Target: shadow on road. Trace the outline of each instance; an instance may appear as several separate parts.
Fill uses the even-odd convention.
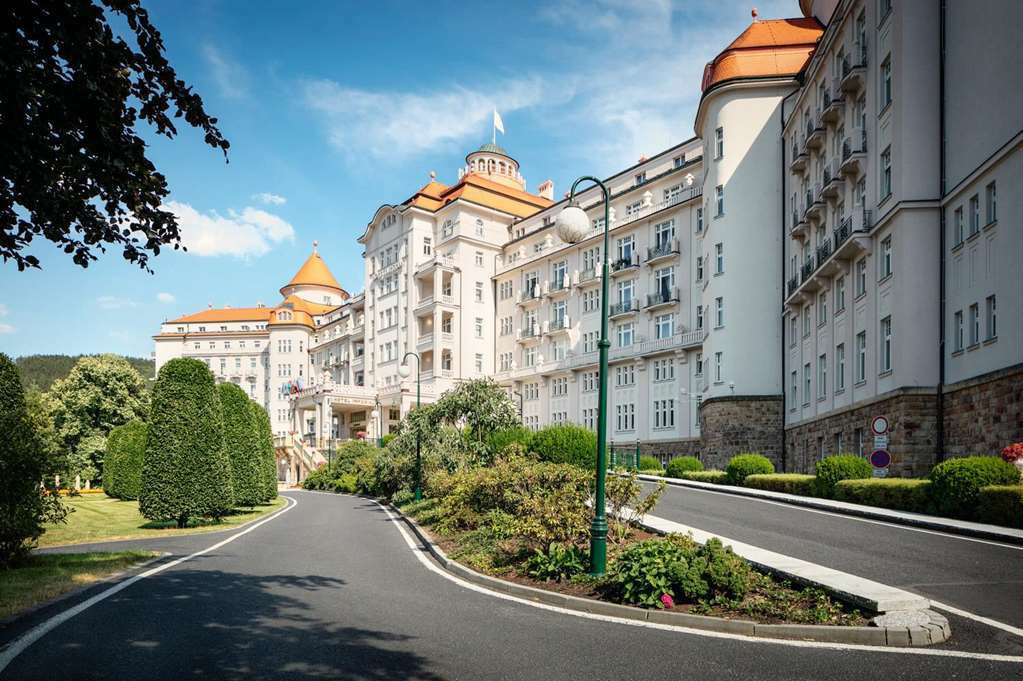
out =
[[[403,679],[440,679],[427,669],[427,660],[408,650],[414,637],[357,626],[345,620],[339,592],[346,584],[338,578],[309,575],[256,575],[210,570],[177,570],[154,577],[77,616],[22,653],[6,671],[2,678],[33,679],[246,679],[325,679],[383,681]],[[333,599],[337,607],[317,610],[338,615],[331,622],[311,615],[321,599]]]

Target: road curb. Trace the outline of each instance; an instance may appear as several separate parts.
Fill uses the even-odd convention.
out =
[[[570,610],[646,622],[761,638],[879,646],[929,646],[946,641],[951,635],[948,620],[938,613],[927,610],[929,625],[906,627],[852,627],[817,625],[767,624],[659,610],[649,610],[562,594],[518,584],[479,573],[449,558],[418,523],[392,504],[387,505],[408,526],[426,549],[444,569],[465,580],[483,587],[529,600]]]
[[[776,502],[849,516],[881,521],[896,525],[901,525],[968,537],[996,541],[1023,546],[1023,530],[932,516],[858,504],[742,487],[642,474],[638,474],[637,479],[647,482],[664,482],[671,486],[696,489]]]

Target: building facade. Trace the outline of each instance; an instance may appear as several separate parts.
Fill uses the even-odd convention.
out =
[[[696,136],[610,176],[610,225],[595,187],[576,195],[593,222],[593,233],[579,244],[563,244],[553,226],[566,201],[556,201],[549,180],[530,193],[514,158],[494,143],[470,153],[452,186],[431,179],[404,201],[380,206],[357,241],[364,247],[363,293],[349,297],[315,252],[282,292],[279,306],[205,311],[166,322],[155,339],[157,366],[173,356],[199,356],[220,380],[236,381],[267,408],[278,435],[298,434],[313,452],[335,439],[381,436],[415,405],[415,383],[397,374],[408,352],[419,356],[424,400],[431,401],[461,380],[491,375],[510,391],[528,428],[571,421],[595,429],[601,258],[611,258],[608,441],[662,456],[697,454],[714,467],[741,451],[762,451],[784,470],[810,471],[825,454],[871,451],[870,417],[888,416],[893,475],[924,474],[941,456],[992,452],[1023,435],[1023,294],[1021,211],[1023,81],[1013,65],[1013,28],[1023,22],[1023,4],[1007,0],[975,4],[854,0],[801,0],[801,18],[755,21],[706,67],[694,127]],[[605,228],[610,231],[611,253],[601,253]]]

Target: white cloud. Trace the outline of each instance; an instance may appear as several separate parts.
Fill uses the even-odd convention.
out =
[[[221,94],[225,97],[233,99],[243,98],[247,94],[248,84],[248,73],[242,66],[231,59],[220,50],[212,45],[206,44],[202,49],[202,56],[208,64],[214,80]]]
[[[541,78],[525,78],[494,83],[483,91],[457,85],[427,92],[400,92],[372,91],[346,87],[330,80],[314,80],[303,83],[303,94],[307,105],[325,118],[330,144],[353,158],[366,152],[378,158],[399,159],[440,148],[449,144],[462,142],[471,137],[481,137],[488,130],[493,108],[499,110],[507,121],[506,114],[538,105],[552,97],[564,97],[567,93],[556,94],[549,90]]]
[[[0,335],[14,333],[16,329],[13,325],[8,324],[0,323]]]
[[[165,292],[159,292],[156,297],[158,301],[162,303],[169,304],[173,303],[177,300],[173,294]]]
[[[112,310],[136,307],[138,304],[133,300],[126,298],[109,295],[106,295],[97,297],[96,302],[99,307],[106,310]]]
[[[174,214],[177,219],[183,244],[192,255],[213,256],[228,255],[241,258],[266,254],[276,243],[293,240],[295,234],[293,226],[274,214],[252,207],[246,207],[239,212],[232,209],[224,216],[214,211],[201,213],[188,204],[170,200],[161,207]]]
[[[253,194],[251,198],[267,205],[282,205],[286,203],[287,199],[283,196],[277,194],[265,192],[260,192],[262,193]]]

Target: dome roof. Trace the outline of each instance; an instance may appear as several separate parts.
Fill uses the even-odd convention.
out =
[[[341,292],[346,298],[348,295],[336,280],[323,260],[316,251],[314,243],[314,251],[284,288],[284,289],[295,286],[317,286],[332,289]]]
[[[487,152],[500,154],[508,157],[507,151],[503,148],[495,143],[485,143],[476,151],[481,152]]]
[[[823,31],[823,27],[815,18],[802,18],[755,21],[723,50],[716,58],[705,67],[702,88],[704,93],[719,83],[737,79],[752,79],[770,77],[791,77],[800,72],[810,58]]]

